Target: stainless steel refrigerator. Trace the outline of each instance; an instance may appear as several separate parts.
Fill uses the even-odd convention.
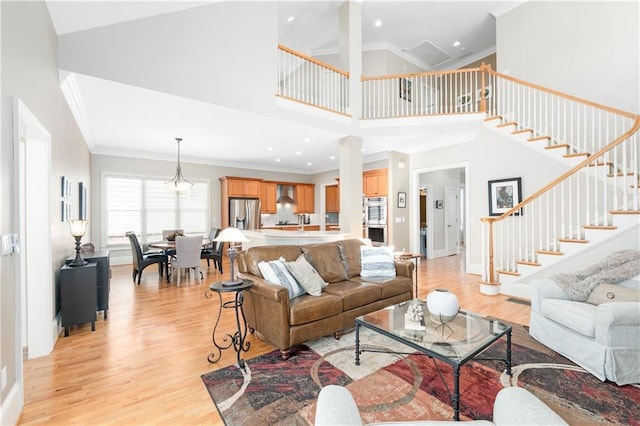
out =
[[[236,227],[239,229],[260,229],[260,199],[233,198],[229,198],[229,226]]]

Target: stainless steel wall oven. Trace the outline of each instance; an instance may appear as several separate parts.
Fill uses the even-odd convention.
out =
[[[369,197],[364,199],[365,225],[387,225],[387,197],[377,197],[373,198]]]

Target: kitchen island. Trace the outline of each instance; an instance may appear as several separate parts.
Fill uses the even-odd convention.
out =
[[[261,230],[244,230],[242,231],[249,241],[242,243],[242,249],[245,250],[253,246],[276,245],[300,245],[336,241],[350,238],[349,234],[342,233],[335,231],[284,231],[269,229],[263,229]]]

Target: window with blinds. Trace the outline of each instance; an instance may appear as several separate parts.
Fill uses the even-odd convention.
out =
[[[129,244],[124,233],[132,231],[138,235],[141,242],[162,240],[162,229],[183,229],[186,235],[207,235],[208,231],[209,204],[208,199],[209,190],[208,183],[195,181],[190,191],[179,193],[167,188],[164,184],[164,180],[149,178],[114,176],[108,176],[104,180],[106,236],[107,245]]]

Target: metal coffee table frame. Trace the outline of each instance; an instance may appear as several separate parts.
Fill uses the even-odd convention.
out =
[[[493,326],[495,321],[499,326],[497,331],[492,331],[485,341],[457,359],[441,354],[415,342],[409,338],[401,336],[386,328],[368,322],[364,319],[369,315],[374,315],[386,310],[382,310],[355,319],[355,364],[360,366],[360,354],[367,352],[375,352],[401,354],[414,354],[409,352],[397,352],[381,350],[370,348],[365,349],[360,347],[360,327],[364,327],[379,333],[414,349],[423,355],[437,359],[451,365],[453,369],[454,390],[452,395],[435,361],[436,368],[448,391],[454,413],[453,420],[459,422],[460,404],[460,391],[459,387],[460,369],[464,364],[473,359],[480,360],[493,358],[475,358],[482,352],[506,334],[506,359],[496,359],[506,363],[506,373],[511,377],[511,336],[512,328],[502,322],[485,318],[481,315],[470,312],[462,311],[458,315],[470,316],[480,321],[486,321],[488,326]],[[393,309],[403,309],[406,313],[406,308],[410,302],[404,302],[391,308]],[[425,318],[429,315],[425,308]]]

